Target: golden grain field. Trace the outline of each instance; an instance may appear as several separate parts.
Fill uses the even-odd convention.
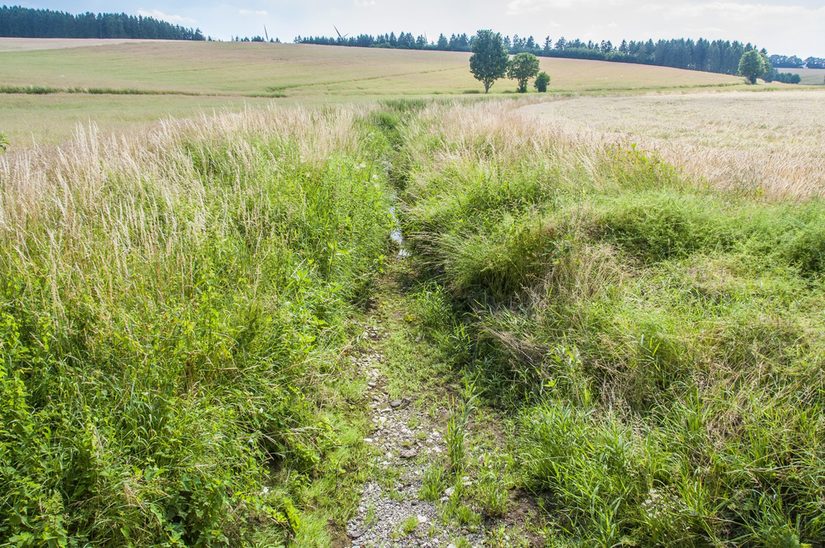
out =
[[[468,53],[371,49],[284,44],[214,43],[203,42],[0,39],[0,82],[2,86],[40,86],[59,90],[75,88],[148,93],[161,92],[170,95],[56,94],[42,95],[0,94],[0,132],[5,132],[13,143],[60,142],[70,137],[78,124],[95,123],[101,128],[117,130],[169,116],[189,116],[203,111],[236,110],[274,100],[283,103],[363,102],[388,97],[461,95],[480,92],[482,87],[468,72]],[[740,85],[741,79],[723,75],[659,67],[583,60],[541,59],[542,69],[552,75],[551,91],[565,93],[609,93]],[[493,86],[493,94],[512,93],[516,84],[505,79]]]
[[[520,109],[522,114],[569,134],[584,136],[593,141],[618,141],[629,145],[634,144],[658,151],[666,159],[695,174],[724,187],[761,189],[771,194],[802,196],[825,196],[825,93],[816,91],[784,91],[765,93],[747,93],[735,92],[674,95],[651,95],[628,97],[580,97],[534,104]]]

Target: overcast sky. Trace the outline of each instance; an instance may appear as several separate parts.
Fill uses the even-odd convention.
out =
[[[396,32],[400,30],[426,35],[432,40],[440,33],[471,33],[480,28],[491,28],[506,34],[533,35],[538,39],[546,36],[603,40],[690,37],[736,39],[768,48],[771,53],[825,56],[825,1],[802,0],[513,0],[239,0],[233,4],[211,0],[57,0],[29,1],[20,2],[24,6],[56,9],[73,12],[86,11],[119,11],[153,16],[184,25],[200,27],[205,34],[224,39],[237,35],[263,34],[264,24],[271,35],[290,42],[296,35],[334,35],[333,24],[346,34]]]

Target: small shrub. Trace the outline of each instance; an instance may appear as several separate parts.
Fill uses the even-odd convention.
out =
[[[541,93],[547,92],[548,86],[551,80],[550,75],[543,71],[538,73],[535,80],[534,85],[537,91]]]

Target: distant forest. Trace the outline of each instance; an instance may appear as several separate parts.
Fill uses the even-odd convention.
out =
[[[16,6],[1,6],[0,11],[0,37],[55,38],[96,38],[100,39],[115,38],[185,40],[206,40],[200,30],[187,28],[150,17],[134,16],[121,13],[105,13],[97,14],[91,13],[75,14],[44,9],[33,9]]]
[[[774,68],[800,68],[825,69],[825,58],[808,57],[808,58],[804,60],[796,56],[771,55],[770,58],[771,63]]]
[[[740,59],[743,53],[757,47],[736,41],[697,39],[683,39],[636,41],[622,41],[618,46],[609,41],[593,42],[576,39],[568,40],[562,37],[554,41],[548,36],[541,44],[533,36],[526,37],[504,36],[504,43],[512,54],[529,52],[539,56],[613,61],[655,65],[735,75],[738,71]],[[401,32],[397,35],[393,33],[375,36],[364,34],[355,36],[323,37],[296,37],[295,43],[326,45],[448,51],[470,51],[474,37],[463,34],[453,34],[448,38],[442,33],[434,43],[422,35],[414,36],[410,33]],[[824,60],[809,58],[808,63]],[[805,65],[800,65],[787,65],[788,68]],[[779,56],[783,59],[799,59]]]

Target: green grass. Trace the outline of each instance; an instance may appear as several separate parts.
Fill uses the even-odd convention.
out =
[[[64,165],[43,175],[41,187],[10,186],[33,172],[26,166],[5,173],[0,232],[0,452],[0,536],[20,546],[49,544],[142,545],[278,544],[292,537],[323,543],[330,517],[344,523],[356,497],[365,413],[337,379],[347,371],[338,353],[351,335],[347,325],[383,258],[389,228],[388,199],[379,163],[383,142],[359,134],[346,110],[311,115],[313,128],[327,127],[332,151],[305,139],[303,113],[247,116],[244,131],[228,117],[172,130],[134,148],[113,144],[104,159],[82,145],[64,152]],[[60,180],[74,183],[64,194]]]
[[[465,366],[489,401],[515,417],[512,452],[521,487],[530,491],[558,524],[559,534],[570,542],[701,545],[722,543],[776,545],[820,544],[825,538],[822,474],[825,470],[822,372],[825,358],[825,288],[823,284],[825,205],[819,199],[798,203],[761,201],[751,195],[721,192],[695,184],[655,156],[635,149],[570,147],[481,106],[463,109],[461,119],[437,107],[401,132],[406,143],[398,154],[408,170],[402,190],[402,224],[420,268],[442,285],[472,338],[472,360]]]
[[[265,108],[273,102],[265,98],[213,97],[192,97],[176,95],[115,95],[51,94],[45,95],[12,94],[0,96],[0,126],[7,135],[11,152],[26,150],[36,145],[51,145],[64,143],[72,138],[79,128],[86,132],[92,124],[101,135],[143,132],[154,127],[159,119],[178,118],[197,118],[218,113],[243,111],[247,108]]]
[[[0,168],[0,461],[0,536],[20,545],[221,544],[330,545],[355,509],[359,484],[369,476],[363,382],[343,355],[362,304],[373,303],[372,319],[383,321],[380,364],[390,398],[404,396],[445,424],[447,452],[426,471],[420,497],[437,502],[444,520],[473,528],[523,510],[531,530],[496,529],[492,542],[519,544],[527,533],[559,545],[817,545],[825,543],[823,368],[825,361],[825,204],[819,199],[783,201],[754,192],[724,192],[690,179],[662,159],[635,147],[591,145],[531,126],[498,104],[449,105],[420,101],[388,101],[374,108],[279,109],[173,124],[124,143],[85,137],[56,155],[7,156]],[[394,197],[411,256],[385,270]],[[397,468],[375,478],[390,492],[401,476]]]

